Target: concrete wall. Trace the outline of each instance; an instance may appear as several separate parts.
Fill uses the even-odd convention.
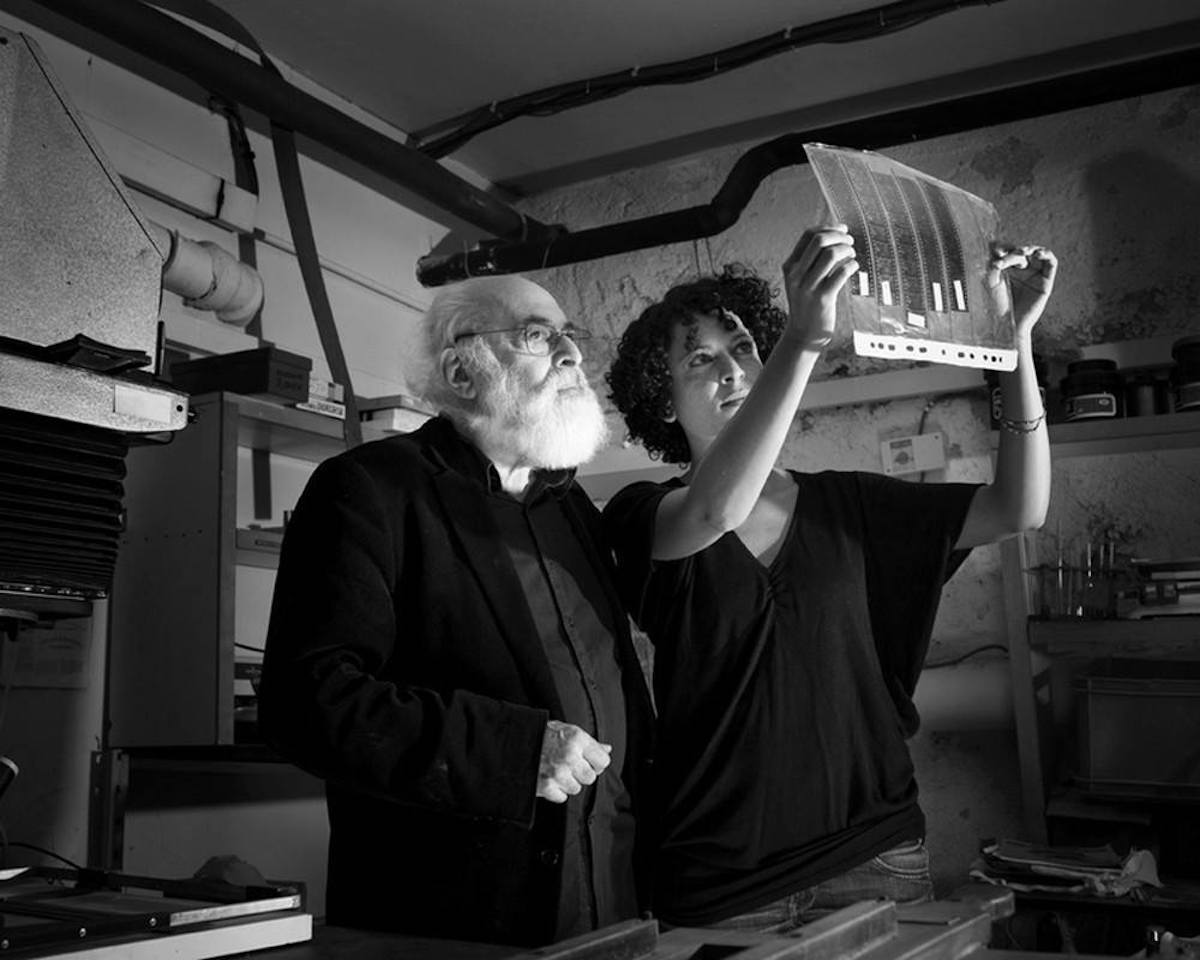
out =
[[[1084,349],[1101,342],[1160,337],[1166,342],[1200,328],[1200,87],[1184,89],[888,149],[887,155],[989,200],[996,206],[1006,239],[1049,245],[1062,262],[1057,291],[1035,333],[1035,349],[1054,361],[1053,378]],[[913,742],[938,883],[944,889],[963,880],[980,837],[1022,834],[1016,755],[1005,654],[984,653],[955,667],[926,671],[917,692],[925,723]],[[731,261],[747,262],[768,277],[779,277],[779,267],[805,227],[825,221],[827,212],[809,167],[779,171],[763,182],[738,223],[719,237],[574,265],[535,275],[561,299],[568,313],[606,338],[609,352],[629,320],[671,284]],[[1200,465],[1194,452],[1182,451],[1057,461],[1051,514],[1043,533],[1030,536],[1030,546],[1053,552],[1059,530],[1068,550],[1112,533],[1134,554],[1161,556],[1200,553]],[[526,205],[533,215],[575,230],[687,207],[710,200],[739,156],[751,143],[617,175],[536,197]],[[880,441],[915,433],[925,411],[925,397],[801,412],[784,449],[783,463],[802,469],[881,469]],[[978,548],[945,589],[929,660],[954,659],[985,645],[1006,643],[999,547]],[[947,467],[926,480],[988,480],[991,472],[986,406],[980,392],[940,398],[928,410],[925,431],[940,431],[946,439]],[[889,362],[856,357],[843,329],[817,369],[816,379],[853,377],[895,368]],[[609,411],[618,437],[623,432],[616,413]]]

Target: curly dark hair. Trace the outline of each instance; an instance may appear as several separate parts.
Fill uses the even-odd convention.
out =
[[[623,416],[630,437],[642,444],[651,456],[674,464],[687,464],[692,458],[682,426],[662,419],[670,413],[672,377],[669,366],[669,351],[675,326],[695,326],[699,317],[726,309],[737,315],[753,338],[764,363],[777,342],[787,322],[787,313],[772,302],[776,292],[768,282],[743,264],[729,264],[720,273],[671,287],[661,300],[650,305],[625,330],[619,342],[615,359],[605,378],[610,390],[609,396]]]

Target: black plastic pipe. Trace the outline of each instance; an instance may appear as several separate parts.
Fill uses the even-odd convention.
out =
[[[546,227],[448,171],[431,158],[360,123],[314,97],[294,87],[279,76],[139,0],[38,0],[39,5],[197,83],[209,92],[259,112],[278,124],[325,146],[416,193],[445,212],[493,236],[527,240],[545,234]]]
[[[868,149],[931,138],[1193,84],[1200,82],[1200,50],[1188,49],[1135,62],[1083,71],[1078,73],[808,131],[786,135],[752,148],[739,159],[710,203],[572,233],[563,230],[532,242],[485,241],[472,251],[427,255],[418,261],[417,278],[424,286],[437,286],[475,276],[534,271],[672,243],[686,242],[716,235],[734,224],[764,178],[785,166],[808,163],[802,146],[806,142],[821,142],[849,148]]]
[[[552,267],[677,242],[713,236],[734,225],[764,177],[786,166],[806,162],[803,146],[806,138],[794,133],[754,147],[740,158],[711,202],[675,211],[572,233],[564,230],[536,243],[483,242],[477,250],[447,255],[427,255],[418,261],[417,278],[425,286],[436,286],[473,276],[512,273]]]
[[[887,4],[781,30],[761,38],[682,60],[633,68],[566,83],[484,105],[412,133],[423,153],[436,158],[451,154],[477,135],[523,116],[545,116],[645,87],[696,82],[753,64],[767,58],[815,44],[838,44],[873,38],[965,7],[996,4],[1006,0],[896,0]]]

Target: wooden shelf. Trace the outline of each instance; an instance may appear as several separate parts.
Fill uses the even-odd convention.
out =
[[[228,393],[211,393],[194,396],[191,403],[196,407],[222,400],[236,408],[238,417],[237,434],[238,446],[265,451],[304,460],[319,461],[346,450],[343,429],[343,421],[260,398]],[[388,436],[388,431],[372,426],[369,422],[361,425],[364,442]]]
[[[1052,457],[1056,459],[1171,449],[1182,449],[1200,447],[1200,410],[1148,416],[1049,424],[1049,436]],[[999,431],[993,430],[990,437],[992,450],[998,446]]]
[[[345,448],[342,421],[257,398],[227,393],[199,396],[193,401],[197,404],[219,397],[236,408],[238,417],[237,432],[239,446],[309,460],[320,460],[336,454]]]
[[[1110,822],[1122,822],[1148,827],[1153,823],[1153,810],[1166,808],[1191,807],[1197,803],[1195,798],[1180,795],[1140,796],[1115,792],[1107,793],[1099,790],[1087,789],[1068,779],[1055,787],[1047,801],[1047,816]]]
[[[282,542],[282,533],[275,531],[266,531],[249,528],[237,528],[236,536],[235,562],[240,565],[258,567],[268,569],[277,569]]]
[[[1007,628],[1026,832],[1035,841],[1046,842],[1046,802],[1055,753],[1062,749],[1061,704],[1055,703],[1065,676],[1085,660],[1105,658],[1200,661],[1200,615],[1165,616],[1135,620],[1034,619],[1024,616],[1030,610],[1026,572],[1031,564],[1022,538],[1013,538],[1001,544]],[[1056,459],[1178,449],[1200,449],[1200,410],[1147,416],[1050,424],[1049,433],[1051,456]],[[998,432],[992,432],[992,447],[998,444]]]
[[[1052,457],[1059,458],[1126,453],[1143,451],[1200,447],[1200,410],[1147,416],[1053,424],[1049,428]]]
[[[1133,620],[1031,619],[1027,622],[1030,646],[1045,653],[1089,657],[1105,657],[1114,656],[1136,658],[1200,659],[1200,615],[1182,615]]]
[[[235,563],[241,566],[255,567],[264,569],[277,570],[279,563],[279,551],[238,549],[235,554]]]

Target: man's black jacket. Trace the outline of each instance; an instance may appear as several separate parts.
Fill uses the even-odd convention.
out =
[[[546,721],[563,719],[551,672],[508,551],[500,542],[479,479],[478,455],[439,417],[411,434],[366,444],[320,464],[304,490],[285,532],[258,700],[264,738],[292,762],[325,779],[331,828],[326,916],[331,923],[396,930],[422,935],[530,945],[553,939],[564,831],[564,807],[534,798],[537,770]],[[628,722],[627,762],[622,777],[640,811],[652,732],[651,707],[623,613],[617,643]],[[594,543],[604,589],[620,610],[596,509],[574,483],[563,499],[573,529]]]

